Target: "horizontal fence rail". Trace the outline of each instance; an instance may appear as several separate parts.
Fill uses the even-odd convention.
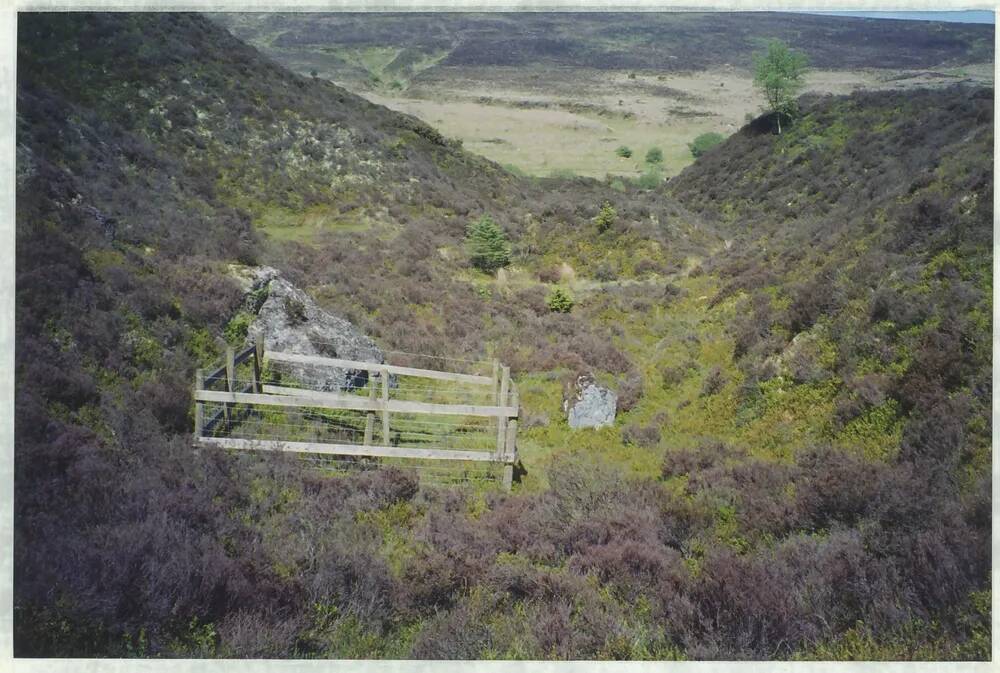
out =
[[[518,394],[507,367],[493,361],[493,375],[470,374],[277,351],[264,351],[263,336],[258,334],[254,345],[238,352],[228,349],[225,364],[207,373],[198,370],[195,385],[195,440],[201,444],[229,449],[277,451],[325,457],[312,460],[334,460],[329,456],[344,456],[347,461],[365,457],[389,460],[469,461],[503,466],[502,485],[510,490],[517,451]],[[339,390],[328,390],[336,380],[331,370],[348,370],[347,383]],[[363,378],[350,372],[365,372]]]
[[[484,385],[492,385],[495,381],[490,377],[478,375],[466,374],[366,362],[280,352],[269,352],[267,357],[275,361],[311,365],[318,365],[375,372],[385,371],[390,374]]]
[[[358,396],[346,395],[324,392],[307,392],[301,389],[276,387],[264,385],[265,392],[289,391],[289,394],[258,394],[242,392],[208,391],[196,391],[195,400],[201,401],[296,407],[308,407],[368,411],[381,411],[446,415],[496,417],[517,417],[517,409],[512,407],[467,405],[459,404],[439,404],[400,400],[371,400]]]
[[[405,458],[485,461],[497,461],[496,457],[493,453],[472,451],[424,449],[394,446],[367,446],[347,444],[336,444],[286,441],[238,439],[218,437],[206,437],[201,441],[230,448],[342,455]]]

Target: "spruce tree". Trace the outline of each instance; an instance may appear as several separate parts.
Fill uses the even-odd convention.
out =
[[[602,205],[600,212],[594,219],[597,226],[598,231],[602,233],[610,229],[614,224],[617,217],[617,213],[609,201],[605,201]]]
[[[466,242],[472,264],[483,271],[490,273],[509,264],[511,251],[510,245],[505,233],[493,220],[487,213],[468,226]]]

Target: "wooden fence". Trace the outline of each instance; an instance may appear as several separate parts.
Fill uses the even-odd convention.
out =
[[[507,367],[493,361],[491,375],[461,373],[266,350],[259,336],[254,345],[241,351],[227,350],[225,363],[213,371],[197,370],[195,386],[195,439],[198,443],[235,449],[285,451],[309,454],[382,458],[480,462],[503,465],[502,485],[510,490],[517,453],[518,392]],[[296,380],[276,380],[265,371],[282,365],[321,371],[332,369],[365,373],[363,384],[334,392],[315,388]],[[356,434],[347,440],[329,437],[333,430]],[[446,393],[450,401],[443,403],[420,398]],[[431,438],[446,439],[448,446],[427,446]],[[318,435],[311,441],[301,441],[310,430]],[[495,421],[495,440],[486,441]],[[417,385],[399,383],[410,381],[425,382]]]

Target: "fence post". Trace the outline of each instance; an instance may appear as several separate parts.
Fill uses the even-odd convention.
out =
[[[236,392],[235,377],[235,354],[233,348],[228,347],[226,351],[226,373],[227,391],[231,393]],[[232,403],[226,402],[224,408],[224,414],[227,426],[227,430],[231,430],[231,413]]]
[[[516,457],[516,441],[517,419],[509,420],[506,435],[506,442],[504,458],[505,462],[503,470],[503,488],[508,492],[512,489],[513,468]]]
[[[374,429],[375,415],[375,411],[369,411],[366,415],[366,422],[364,438],[364,443],[366,446],[372,443]],[[369,400],[373,402],[376,400],[376,389],[372,371],[368,373]]]
[[[497,359],[493,359],[492,363],[493,365],[492,375],[494,391],[493,389],[494,404],[499,406],[500,369],[500,364]]]
[[[195,411],[195,439],[198,440],[202,437],[204,429],[204,403],[196,400]],[[196,370],[195,392],[204,389],[204,370],[200,368]]]
[[[505,412],[501,411],[498,415],[497,458],[502,459],[505,450],[506,418]],[[503,366],[502,371],[499,396],[497,406],[505,407],[510,383],[510,372],[509,367]]]
[[[384,446],[388,446],[391,444],[389,434],[390,430],[388,405],[389,397],[389,374],[387,369],[383,368],[380,373],[382,380],[382,400],[383,404],[382,417],[382,437]]]
[[[513,471],[513,466],[517,459],[516,438],[518,421],[516,417],[507,421],[507,426],[505,439],[504,456],[504,464],[502,484],[504,489],[509,493],[512,487]],[[519,397],[516,383],[510,382],[511,394],[510,406],[519,409]]]
[[[512,419],[508,419],[507,442],[506,450],[508,461],[512,463],[516,461],[516,442],[517,420],[519,416],[519,396],[516,384],[512,380],[511,385],[511,395],[510,406],[514,408],[517,415]]]
[[[264,345],[263,332],[258,332],[255,337],[254,370],[253,390],[256,394],[262,392],[261,374],[263,366]]]

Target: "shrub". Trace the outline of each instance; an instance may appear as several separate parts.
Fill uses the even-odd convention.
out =
[[[663,271],[663,267],[655,261],[647,257],[643,257],[637,261],[634,268],[635,274],[640,275],[658,273]]]
[[[736,317],[731,326],[734,338],[734,357],[741,358],[759,345],[765,349],[769,346],[774,318],[774,313],[770,298],[765,292],[755,292],[749,302],[742,302],[738,305]]]
[[[618,274],[614,267],[608,262],[603,262],[598,265],[594,272],[595,279],[602,282],[608,282],[617,280]]]
[[[624,158],[630,158],[634,152],[628,146],[622,145],[617,148],[615,152],[617,156]]]
[[[843,298],[835,280],[825,273],[821,273],[810,280],[799,285],[793,290],[792,301],[787,311],[788,315],[789,326],[793,332],[800,332],[811,328],[820,318],[833,312],[841,303]]]
[[[610,229],[614,224],[618,215],[610,202],[606,201],[602,205],[599,214],[595,217],[594,221],[597,226],[598,231],[602,233]]]
[[[662,379],[662,386],[666,389],[678,385],[686,378],[688,370],[686,365],[671,366],[663,365],[658,370]]]
[[[149,409],[153,415],[166,430],[180,434],[189,428],[188,411],[190,404],[190,398],[185,381],[174,375],[165,374],[161,379],[146,381],[138,391],[137,396],[142,402],[142,406]]]
[[[248,330],[253,318],[249,313],[242,311],[234,316],[227,325],[224,331],[224,336],[227,342],[234,347],[239,346],[245,342],[248,334]]]
[[[663,159],[663,154],[661,149],[657,147],[651,147],[647,152],[645,158],[645,162],[648,164],[654,165],[662,163]]]
[[[883,468],[841,451],[836,451],[826,446],[803,451],[797,458],[796,463],[804,472],[804,478],[797,483],[796,494],[800,507],[816,527],[827,527],[836,522],[853,525],[873,507],[883,476]]]
[[[636,182],[637,186],[643,189],[653,189],[659,186],[663,181],[663,174],[654,166],[641,175]]]
[[[718,366],[712,368],[706,377],[702,388],[701,395],[706,396],[714,395],[720,391],[727,381],[726,377]]]
[[[629,424],[622,429],[622,441],[627,444],[630,444],[642,447],[652,447],[659,443],[661,436],[660,430],[656,425],[652,424],[641,426],[637,424]]]
[[[729,457],[735,455],[735,451],[721,442],[704,442],[692,449],[681,449],[669,451],[665,454],[661,470],[661,476],[666,479],[708,469],[714,465],[720,464]]]
[[[306,319],[305,308],[304,304],[300,301],[291,297],[286,297],[283,304],[284,314],[289,323],[293,325],[304,323]]]
[[[890,287],[880,286],[873,292],[869,307],[869,318],[872,323],[884,321],[892,321],[898,329],[905,329],[917,323],[922,319],[923,307],[917,305],[913,302],[909,302],[899,291]]]
[[[546,304],[551,312],[567,313],[571,311],[575,303],[572,297],[565,291],[561,288],[557,287],[546,297]]]
[[[484,214],[480,219],[469,225],[466,240],[472,264],[484,272],[490,273],[509,264],[510,260],[511,249],[507,236],[488,214]]]
[[[670,282],[666,283],[662,294],[663,302],[668,305],[675,299],[679,297],[684,293],[682,289],[676,285]]]
[[[626,412],[631,410],[637,404],[643,393],[643,385],[644,381],[640,372],[633,369],[618,390],[617,407],[618,412]]]
[[[546,283],[557,283],[561,278],[561,267],[558,265],[550,265],[541,269],[537,272],[537,276],[540,281]]]
[[[709,150],[722,142],[725,138],[721,134],[714,132],[702,133],[694,139],[694,141],[688,144],[689,149],[694,157],[699,157]]]

